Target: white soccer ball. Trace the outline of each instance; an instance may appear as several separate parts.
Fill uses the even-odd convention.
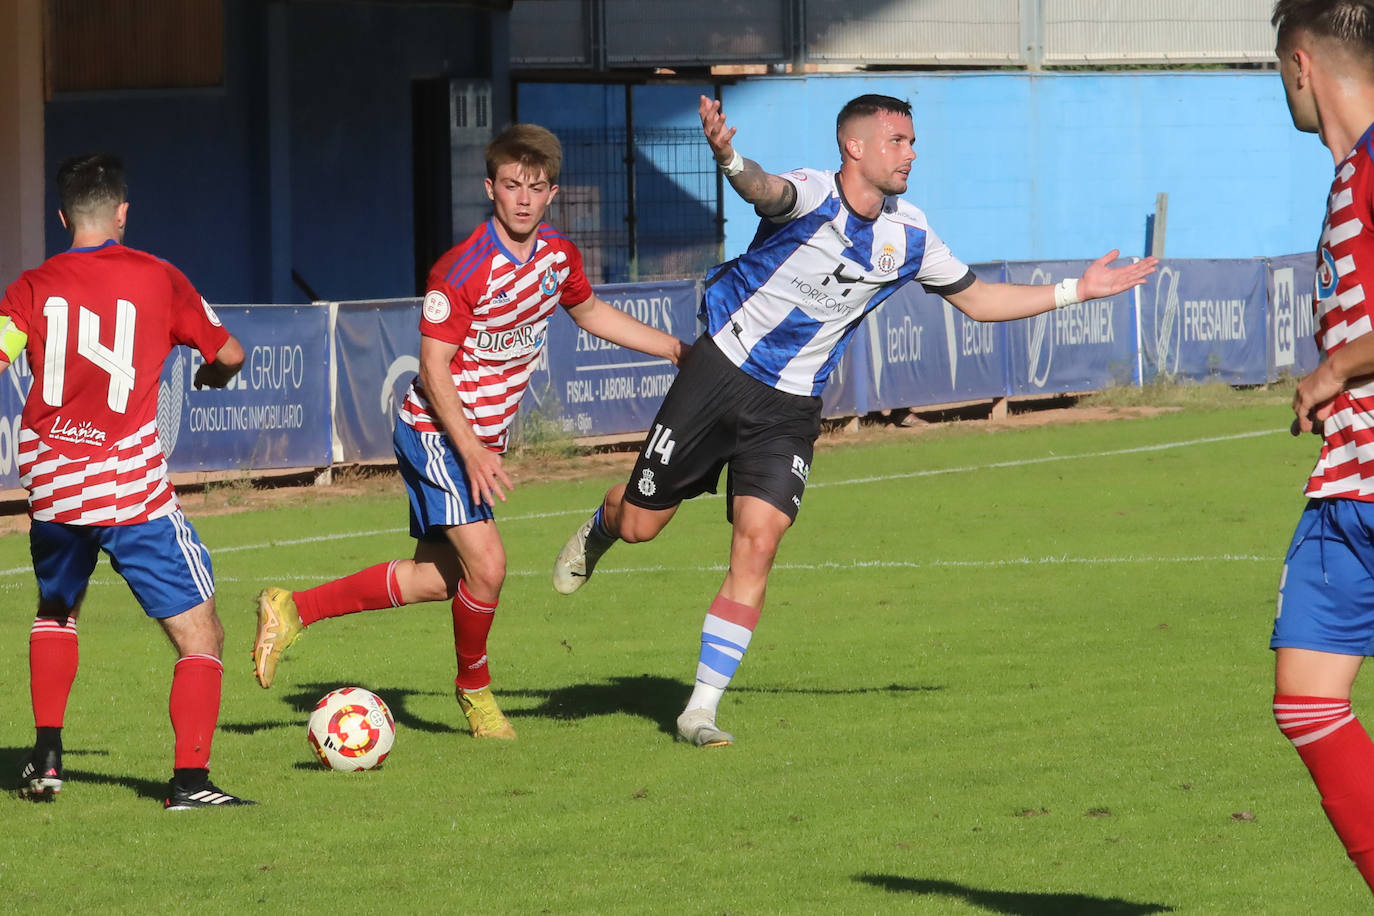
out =
[[[381,765],[392,748],[395,736],[394,718],[380,697],[360,687],[342,687],[327,693],[317,704],[308,720],[308,742],[321,763],[332,770],[355,771],[371,769]]]

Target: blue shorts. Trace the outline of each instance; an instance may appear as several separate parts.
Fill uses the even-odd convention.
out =
[[[148,522],[119,526],[81,526],[34,520],[30,532],[31,553],[41,599],[71,610],[82,598],[102,550],[109,556],[113,569],[124,579],[149,618],[166,618],[178,615],[212,598],[215,591],[210,555],[181,511]]]
[[[410,535],[418,540],[446,540],[446,528],[494,519],[492,508],[474,497],[466,472],[447,435],[441,432],[419,432],[399,419],[395,425],[393,443],[401,474],[406,484],[410,507]]]
[[[1353,656],[1374,656],[1374,504],[1354,499],[1310,499],[1300,518],[1287,555],[1279,587],[1277,611],[1270,648],[1299,648]]]

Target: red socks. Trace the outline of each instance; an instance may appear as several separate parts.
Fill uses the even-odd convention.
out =
[[[455,682],[460,691],[475,691],[489,686],[491,680],[487,662],[487,640],[493,621],[497,605],[480,602],[471,596],[464,581],[460,581],[457,595],[453,598],[452,609],[458,670]]]
[[[52,618],[38,616],[32,625],[29,642],[30,685],[35,727],[61,728],[70,692],[78,669],[78,643],[75,618],[68,617],[63,624]]]
[[[366,610],[400,607],[403,603],[395,568],[399,559],[368,568],[346,577],[303,591],[293,593],[302,624],[308,626],[320,619],[335,617]]]
[[[220,707],[223,668],[220,660],[212,656],[200,654],[182,657],[175,664],[169,703],[169,709],[174,735],[174,768],[208,769],[212,741]]]
[[[1374,744],[1352,711],[1349,700],[1304,696],[1274,695],[1274,714],[1280,729],[1292,742],[1309,771],[1320,793],[1323,807],[1350,857],[1370,887],[1374,891],[1374,784],[1369,776],[1374,770]]]

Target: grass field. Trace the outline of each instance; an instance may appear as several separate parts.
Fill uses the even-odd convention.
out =
[[[1351,913],[1369,908],[1369,896],[1325,820],[1305,770],[1272,723],[1269,636],[1278,572],[1317,442],[1289,438],[1281,394],[1131,420],[994,430],[973,422],[817,454],[801,520],[783,545],[761,626],[719,717],[739,743],[713,752],[673,743],[671,725],[690,688],[702,615],[720,580],[728,537],[719,498],[689,502],[658,542],[615,548],[586,589],[564,599],[547,582],[553,555],[614,478],[539,483],[527,477],[500,512],[511,568],[491,646],[495,687],[521,736],[516,743],[476,742],[465,733],[451,690],[454,663],[447,606],[436,604],[327,621],[311,629],[288,655],[270,692],[251,678],[252,598],[264,584],[310,585],[410,551],[400,490],[197,518],[195,496],[185,502],[214,558],[228,643],[225,693],[213,775],[227,789],[261,800],[259,808],[167,815],[157,805],[171,764],[166,699],[173,654],[104,565],[82,615],[82,664],[66,726],[68,785],[52,806],[0,796],[0,898],[9,912],[783,913],[1218,914]],[[306,712],[327,689],[352,682],[381,693],[398,717],[397,745],[382,771],[344,775],[319,770],[304,741]],[[0,621],[3,772],[14,772],[32,737],[25,655],[34,596],[23,535],[0,537],[0,582],[10,611]]]

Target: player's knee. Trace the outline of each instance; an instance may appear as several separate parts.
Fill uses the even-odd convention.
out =
[[[651,526],[641,525],[632,522],[627,524],[623,522],[621,527],[620,538],[627,543],[639,543],[652,540],[659,531]]]
[[[499,594],[504,583],[506,572],[504,560],[499,563],[494,563],[483,565],[474,565],[464,577],[468,590],[475,596],[486,596],[485,600],[494,600]]]
[[[779,540],[769,531],[738,531],[733,538],[731,551],[731,566],[766,572],[771,567],[779,546]]]

